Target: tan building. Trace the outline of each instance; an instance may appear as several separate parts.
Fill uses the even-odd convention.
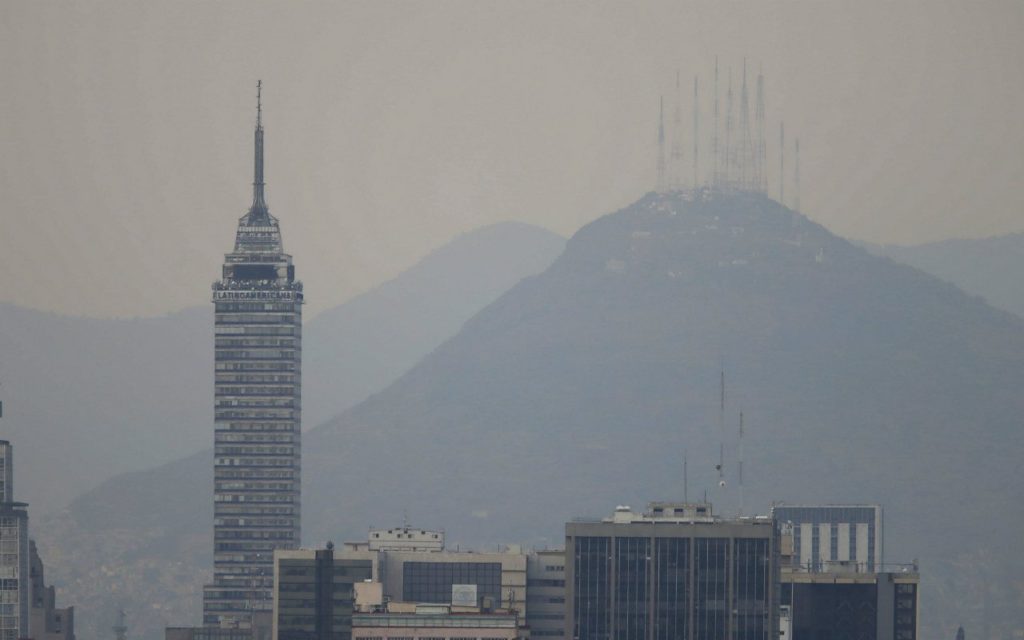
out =
[[[516,640],[519,636],[518,617],[512,612],[489,613],[471,612],[454,612],[449,605],[418,605],[410,612],[357,613],[353,615],[352,640]]]

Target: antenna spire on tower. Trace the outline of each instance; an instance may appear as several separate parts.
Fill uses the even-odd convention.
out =
[[[744,425],[744,414],[740,410],[739,417],[739,438],[738,461],[738,473],[739,495],[739,513],[742,517],[744,506],[744,493],[743,470],[743,447]]]
[[[267,209],[264,192],[264,134],[262,124],[261,80],[257,82],[257,119],[254,137],[254,167],[253,200],[251,211],[265,213]]]

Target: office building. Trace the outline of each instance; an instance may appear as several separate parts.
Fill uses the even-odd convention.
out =
[[[844,564],[853,563],[862,571],[879,571],[883,562],[882,506],[877,505],[840,505],[798,506],[780,505],[773,508],[773,517],[782,525],[792,527],[794,551],[793,562],[806,570],[819,571],[831,564],[839,563]]]
[[[880,507],[800,507],[796,515],[806,520],[778,522],[780,533],[782,630],[790,640],[817,640],[821,638],[854,638],[858,640],[917,640],[919,627],[918,608],[920,577],[916,563],[882,565],[879,556],[868,553],[868,540],[877,535],[877,545],[870,545],[873,550],[881,547]],[[860,531],[857,546],[851,546],[849,554],[829,554],[818,550],[829,548],[819,542],[837,529],[841,532],[847,523],[851,532]],[[807,545],[807,526],[818,528],[818,546]],[[863,520],[877,516],[872,527]],[[808,546],[814,549],[810,558]],[[798,534],[803,543],[796,542]],[[849,522],[860,517],[860,522]],[[777,518],[780,510],[775,508]],[[838,521],[829,522],[830,517]]]
[[[273,624],[273,640],[352,640],[352,618],[355,604],[355,585],[371,579],[373,570],[369,561],[338,558],[334,557],[333,546],[329,543],[324,550],[277,550],[274,555]]]
[[[255,171],[252,206],[238,223],[234,250],[225,257],[221,279],[214,283],[212,298],[215,308],[215,339],[214,582],[204,587],[204,626],[244,626],[254,611],[270,609],[273,584],[273,551],[297,548],[300,542],[301,418],[301,337],[302,283],[296,280],[291,256],[284,252],[278,220],[270,214],[264,197],[263,129],[259,104],[255,134]]]
[[[30,613],[30,632],[33,640],[75,640],[74,623],[74,607],[57,608],[55,587],[46,585],[45,580],[43,563],[38,553],[35,542],[30,539],[29,546],[29,568],[31,604]]]
[[[27,504],[14,501],[13,465],[13,448],[9,441],[0,440],[0,476],[3,480],[0,505],[0,640],[16,640],[30,636],[30,587],[28,521]]]
[[[565,549],[533,551],[527,556],[527,616],[526,621],[529,628],[531,638],[564,638],[565,620]]]
[[[575,640],[673,640],[680,637],[704,640],[766,640],[777,637],[779,625],[778,537],[773,519],[761,517],[727,520],[714,517],[710,504],[652,503],[645,513],[636,513],[627,507],[618,507],[612,517],[597,521],[575,521],[566,524],[566,637]]]
[[[373,580],[381,583],[384,600],[390,603],[459,605],[493,611],[501,609],[514,610],[524,625],[527,613],[527,556],[517,546],[498,552],[451,551],[444,548],[442,532],[405,527],[392,530],[391,537],[403,531],[401,538],[377,538],[374,534],[388,530],[371,530],[368,542],[347,542],[339,555],[344,558],[367,560],[373,568]]]

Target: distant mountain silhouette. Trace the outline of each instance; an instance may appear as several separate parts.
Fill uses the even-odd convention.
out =
[[[212,304],[156,318],[112,320],[60,316],[0,303],[0,398],[6,402],[2,436],[15,442],[18,498],[31,502],[35,515],[62,507],[75,495],[119,473],[149,468],[210,447],[212,440]],[[564,248],[565,239],[541,228],[519,223],[501,223],[463,234],[395,278],[305,323],[304,424],[310,428],[383,388],[458,330],[462,323],[520,279],[544,270]]]
[[[894,245],[865,245],[872,253],[883,255],[920,269],[954,284],[969,293],[983,297],[989,304],[1024,317],[1024,280],[1021,276],[1024,271],[1024,232],[980,239],[954,239],[919,245],[906,246]]]
[[[977,618],[987,592],[989,612],[1007,628],[1023,626],[1012,581],[1024,566],[1014,549],[1024,518],[1019,499],[1024,481],[1016,466],[1023,455],[1024,320],[991,307],[933,276],[870,254],[762,195],[708,193],[652,195],[580,229],[551,268],[514,286],[388,388],[306,435],[304,443],[304,529],[307,543],[362,537],[368,526],[395,523],[405,511],[416,524],[446,528],[452,543],[520,542],[560,546],[565,521],[577,515],[606,515],[616,504],[681,498],[683,452],[688,456],[690,499],[706,491],[720,513],[738,512],[736,423],[740,409],[746,413],[745,468],[746,512],[766,512],[770,502],[877,502],[884,505],[887,561],[923,561],[926,631],[944,631]],[[110,483],[77,499],[56,531],[78,541],[116,537],[162,540],[148,552],[203,562],[209,535],[209,461],[195,458]],[[175,487],[189,498],[155,510],[145,492],[205,473],[205,480]],[[723,365],[728,379],[726,427],[718,428],[718,380]],[[727,487],[719,488],[716,470],[720,444],[724,444]],[[119,576],[137,573],[145,559],[124,560]],[[192,555],[180,553],[186,539],[198,539]]]

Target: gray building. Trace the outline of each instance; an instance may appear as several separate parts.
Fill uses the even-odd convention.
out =
[[[13,448],[9,441],[0,440],[0,477],[4,482],[0,497],[0,640],[15,640],[30,636],[30,585],[28,522],[27,503],[14,502],[13,467]]]
[[[565,638],[565,597],[566,593],[565,580],[565,549],[557,550],[543,550],[531,552],[527,558],[527,614],[526,621],[529,628],[531,638]]]
[[[29,547],[29,566],[31,605],[30,612],[30,629],[32,640],[75,640],[74,623],[74,607],[60,608],[56,606],[56,598],[55,587],[45,584],[44,566],[36,547],[35,542],[30,540]]]
[[[355,584],[372,579],[372,567],[370,561],[335,558],[331,544],[324,550],[278,550],[274,555],[275,562],[273,600],[273,640],[351,640],[355,597]]]
[[[204,587],[204,625],[241,623],[254,612],[270,608],[273,583],[273,551],[297,548],[300,542],[301,316],[303,297],[302,283],[296,280],[291,256],[284,252],[278,220],[270,214],[264,195],[263,158],[263,129],[259,107],[255,133],[255,169],[253,203],[238,224],[234,250],[226,255],[221,279],[213,284],[215,326],[214,582]]]
[[[882,506],[878,505],[777,505],[772,510],[774,518],[782,525],[793,529],[793,562],[804,570],[819,571],[833,564],[854,564],[862,571],[879,571],[883,562]]]
[[[731,520],[715,518],[708,504],[654,503],[641,515],[621,506],[611,518],[599,521],[577,521],[566,524],[566,637],[575,640],[673,640],[680,638],[707,640],[766,640],[777,637],[779,625],[778,535],[773,519],[760,517]]]

